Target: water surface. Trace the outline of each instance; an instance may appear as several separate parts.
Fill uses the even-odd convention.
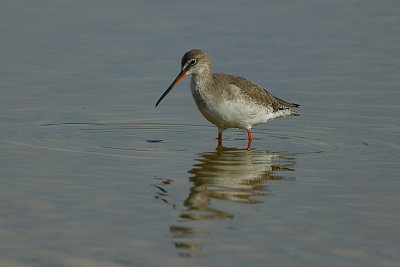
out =
[[[45,2],[3,1],[0,10],[1,59],[0,66],[0,266],[114,266],[162,265],[177,266],[206,265],[316,265],[349,266],[359,265],[396,266],[400,260],[400,183],[398,178],[400,157],[399,88],[400,6],[397,1],[337,1],[333,2],[259,1],[251,5],[242,1],[154,3],[115,1]],[[211,56],[215,71],[244,76],[261,85],[280,98],[301,104],[300,117],[278,119],[253,129],[252,151],[247,151],[247,132],[233,129],[224,132],[223,147],[217,148],[217,129],[199,115],[188,89],[189,79],[183,80],[155,110],[154,104],[179,71],[180,57],[191,48],[202,48]]]

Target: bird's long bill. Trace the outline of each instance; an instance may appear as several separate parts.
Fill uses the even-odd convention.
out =
[[[159,106],[158,105],[162,100],[171,90],[180,80],[186,76],[186,71],[181,71],[176,78],[168,88],[159,99],[156,104],[155,107]]]

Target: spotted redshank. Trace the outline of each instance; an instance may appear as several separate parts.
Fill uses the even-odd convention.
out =
[[[252,139],[251,130],[252,127],[279,117],[285,117],[299,114],[290,109],[300,106],[294,103],[290,103],[273,96],[263,88],[249,80],[241,77],[218,73],[213,73],[211,60],[205,52],[198,49],[194,49],[184,54],[181,61],[181,70],[177,77],[159,99],[155,106],[157,107],[162,100],[179,81],[188,74],[191,74],[191,79],[190,88],[195,102],[199,110],[204,117],[218,127],[218,146],[222,146],[222,135],[223,131],[229,128],[233,128],[246,129],[248,134],[248,146],[247,148],[250,152]]]

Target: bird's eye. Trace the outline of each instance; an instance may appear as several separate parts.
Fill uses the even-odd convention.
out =
[[[196,63],[196,59],[191,59],[190,62],[190,64],[195,64]]]

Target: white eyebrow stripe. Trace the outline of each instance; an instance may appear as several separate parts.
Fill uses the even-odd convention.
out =
[[[185,63],[182,69],[186,69],[186,67],[187,67],[189,63]]]

